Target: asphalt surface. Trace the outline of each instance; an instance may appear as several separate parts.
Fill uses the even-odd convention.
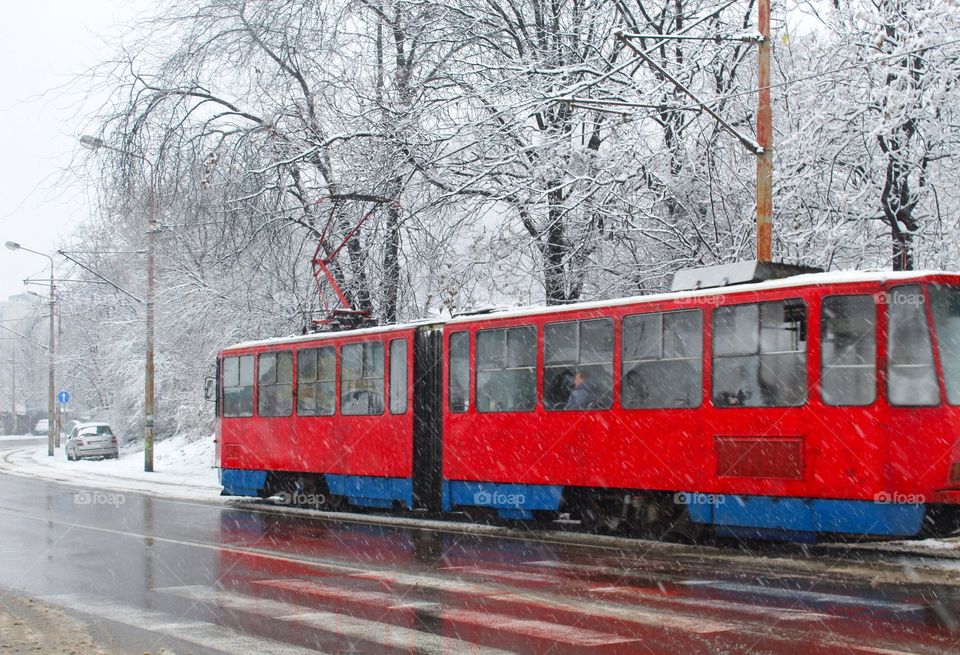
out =
[[[801,547],[748,553],[735,549],[640,542],[628,548],[518,537],[516,531],[480,536],[458,526],[442,529],[371,524],[359,519],[341,521],[280,512],[268,506],[240,502],[229,505],[163,499],[130,493],[101,492],[0,474],[0,590],[57,607],[85,623],[98,644],[116,652],[233,653],[548,653],[960,653],[960,561],[910,557],[867,558],[841,548],[834,554],[805,555]]]

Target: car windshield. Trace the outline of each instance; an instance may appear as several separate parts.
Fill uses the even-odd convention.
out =
[[[930,289],[936,336],[948,402],[953,405],[960,405],[960,288],[941,285],[931,285]]]

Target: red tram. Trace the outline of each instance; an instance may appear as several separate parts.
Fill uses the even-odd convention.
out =
[[[563,510],[595,527],[628,524],[660,531],[711,526],[720,534],[807,539],[820,532],[903,537],[951,524],[960,489],[960,274],[935,272],[800,274],[757,282],[757,276],[777,278],[793,271],[765,265],[749,267],[749,283],[710,287],[712,277],[727,285],[744,270],[742,265],[677,277],[702,288],[619,300],[468,315],[446,320],[243,343],[224,349],[218,360],[217,446],[225,495],[268,496],[284,490],[321,494],[332,506],[400,507],[438,512],[487,510],[507,519],[549,519]]]

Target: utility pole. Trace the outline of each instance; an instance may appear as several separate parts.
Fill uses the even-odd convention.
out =
[[[152,472],[154,468],[153,448],[154,444],[154,386],[155,376],[154,362],[155,324],[154,303],[156,234],[157,230],[156,219],[156,199],[152,182],[148,192],[147,272],[146,307],[146,352],[145,375],[145,428],[144,451],[144,472]]]
[[[53,457],[55,453],[55,406],[56,402],[55,395],[55,349],[56,327],[56,291],[54,273],[54,262],[53,257],[44,253],[27,248],[16,242],[8,241],[4,245],[11,251],[22,250],[48,259],[50,263],[49,334],[49,343],[46,347],[48,351],[49,377],[48,402],[48,456]]]
[[[12,356],[10,361],[11,365],[11,398],[12,420],[12,429],[11,434],[18,434],[18,426],[16,400],[16,348],[14,347],[12,351]]]
[[[56,428],[55,371],[55,350],[56,328],[56,292],[53,261],[51,257],[50,290],[49,308],[50,313],[48,358],[49,362],[48,418],[48,456],[55,456],[55,440],[59,439],[59,434],[55,434]]]
[[[91,150],[105,149],[138,159],[146,164],[150,171],[150,184],[147,191],[147,209],[148,213],[146,290],[145,307],[146,311],[145,322],[146,341],[145,384],[144,449],[144,472],[154,472],[153,448],[154,442],[154,409],[155,369],[154,365],[155,319],[154,299],[155,281],[155,261],[157,226],[156,176],[157,168],[153,161],[137,153],[108,145],[101,138],[84,135],[79,138],[80,145]],[[120,290],[136,298],[116,285],[112,285]]]
[[[758,29],[761,39],[758,45],[758,86],[759,94],[756,127],[757,142],[763,150],[757,154],[756,167],[756,220],[757,260],[761,262],[770,262],[772,258],[772,230],[773,212],[772,193],[773,171],[772,151],[773,139],[771,97],[770,91],[771,77],[770,8],[770,0],[758,0]]]
[[[771,98],[771,62],[772,48],[770,32],[771,0],[758,0],[758,31],[754,35],[700,37],[682,34],[644,34],[619,32],[615,35],[655,72],[693,100],[702,110],[709,115],[725,130],[756,156],[756,220],[757,260],[761,262],[772,262],[773,204],[772,199],[773,165],[773,128]],[[755,139],[741,132],[717,112],[714,108],[653,59],[651,55],[665,42],[672,39],[715,41],[739,41],[756,43],[758,47],[758,104]],[[571,97],[568,102],[597,109],[604,102],[585,98]],[[653,45],[644,51],[631,42],[639,39],[653,40]],[[650,106],[635,103],[617,102],[617,108],[632,106]],[[689,31],[703,21],[698,21],[687,26],[683,31]]]

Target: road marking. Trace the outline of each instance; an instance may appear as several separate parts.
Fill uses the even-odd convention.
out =
[[[634,642],[638,639],[548,621],[515,619],[515,617],[495,612],[445,608],[439,603],[413,600],[405,603],[400,595],[377,592],[367,592],[343,588],[316,582],[280,579],[255,581],[255,584],[302,593],[314,597],[333,598],[364,603],[372,601],[388,609],[415,607],[419,612],[447,621],[463,623],[496,631],[512,632],[524,636],[548,640],[575,646],[587,647]]]
[[[534,582],[540,584],[547,584],[558,585],[570,582],[560,577],[538,573],[521,571],[509,569],[500,570],[474,566],[452,566],[450,567],[442,567],[442,570],[455,571],[477,576],[482,576],[515,581],[530,582]]]
[[[614,618],[638,624],[679,630],[683,632],[699,634],[711,634],[730,631],[731,625],[696,616],[682,616],[672,612],[652,611],[646,608],[578,598],[567,598],[550,594],[523,591],[435,576],[400,572],[378,571],[352,574],[351,577],[376,580],[387,583],[415,587],[432,588],[443,592],[485,596],[500,600],[505,600],[599,618]]]
[[[472,655],[503,655],[510,652],[397,625],[355,617],[349,615],[316,610],[305,606],[197,586],[163,588],[158,590],[197,602],[213,604],[221,608],[264,616],[277,620],[304,625],[341,636],[387,647],[415,651],[419,653],[446,655],[450,653],[460,653]]]
[[[230,653],[256,653],[260,655],[295,655],[318,654],[317,650],[284,643],[261,637],[244,635],[232,629],[208,622],[178,619],[158,611],[137,608],[87,596],[72,594],[40,596],[43,602],[102,619],[134,627],[153,633],[205,648]]]
[[[891,649],[846,642],[835,641],[831,642],[825,642],[825,646],[835,648],[838,652],[853,653],[860,653],[866,655],[917,655],[917,651],[907,651],[896,649]]]
[[[708,608],[717,610],[771,617],[779,621],[820,621],[835,618],[828,614],[814,612],[804,609],[780,608],[746,604],[734,601],[727,601],[705,598],[697,598],[666,595],[655,589],[610,586],[589,588],[590,593],[630,596],[659,603],[689,606],[704,609]]]
[[[923,606],[910,603],[864,598],[821,592],[770,587],[712,580],[687,580],[679,583],[688,586],[702,586],[730,592],[776,597],[791,601],[801,600],[806,602],[887,609],[897,612],[914,612],[927,611]]]
[[[366,605],[371,605],[393,610],[400,609],[415,609],[422,610],[439,608],[439,603],[426,601],[406,600],[402,596],[380,592],[341,588],[303,580],[275,579],[271,580],[255,580],[253,584],[299,593],[318,598],[341,600]]]
[[[609,586],[588,588],[584,591],[603,594],[622,594],[628,597],[633,596],[643,600],[650,600],[663,603],[696,607],[701,609],[712,608],[775,618],[779,620],[796,621],[820,621],[831,618],[829,614],[817,613],[801,609],[774,608],[708,599],[699,599],[668,596],[652,590],[635,587],[625,587]],[[442,569],[507,580],[559,584],[572,582],[558,577],[535,573],[511,570],[499,570],[470,566],[443,567]]]
[[[636,642],[641,640],[636,637],[626,637],[579,627],[532,619],[519,619],[507,615],[467,609],[442,609],[434,615],[443,620],[472,625],[492,630],[509,632],[523,636],[548,640],[552,642],[582,647],[592,647]]]

